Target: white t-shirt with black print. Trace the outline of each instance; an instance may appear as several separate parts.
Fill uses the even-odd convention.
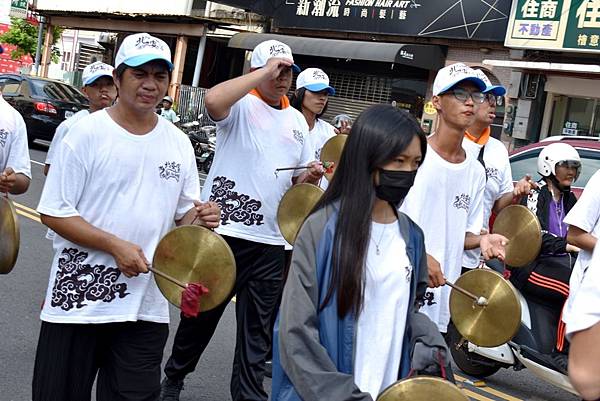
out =
[[[483,228],[489,231],[489,221],[494,204],[499,198],[508,193],[512,193],[514,187],[507,149],[502,142],[492,137],[491,136],[485,146],[483,156],[487,178],[484,195],[483,218]],[[463,257],[463,267],[474,268],[478,266],[480,261],[481,250],[477,248],[472,250],[465,250]],[[482,146],[466,138],[463,141],[463,147],[468,154],[477,161]]]
[[[600,169],[591,177],[579,199],[566,216],[564,220],[566,224],[575,226],[589,233],[600,240]],[[573,304],[573,300],[586,275],[586,271],[590,265],[592,257],[592,253],[585,250],[581,250],[573,267],[570,279],[570,294],[567,300],[564,315],[575,313]]]
[[[467,154],[467,158],[461,163],[451,163],[439,156],[429,144],[423,164],[418,169],[414,185],[410,190],[402,205],[400,210],[407,214],[424,232],[426,252],[440,263],[443,274],[450,282],[454,282],[461,274],[465,237],[467,232],[479,235],[483,225],[483,202],[485,183],[485,173],[481,164]],[[437,324],[440,331],[445,333],[450,319],[449,308],[450,287],[446,286],[433,289],[429,288],[426,292],[423,307],[419,310],[428,315],[433,322]]]
[[[84,117],[88,116],[91,113],[87,110],[80,110],[72,116],[64,121],[58,126],[56,130],[50,146],[47,153],[45,164],[51,165],[53,158],[55,158],[61,143],[65,136],[73,125]],[[55,232],[49,228],[47,231],[46,238],[53,241],[55,237]]]
[[[56,129],[55,134],[53,138],[50,146],[47,153],[46,157],[45,164],[51,165],[53,159],[56,155],[60,144],[71,127],[80,120],[84,117],[88,116],[91,113],[87,110],[80,110],[72,116],[61,123]]]
[[[370,393],[374,399],[387,387],[397,381],[401,357],[410,296],[410,286],[412,275],[412,267],[406,252],[406,245],[400,233],[398,222],[383,224],[373,222],[366,261],[364,284],[363,307],[358,317],[356,332],[356,346],[354,364],[354,381],[361,391]]]
[[[337,136],[332,125],[321,119],[317,119],[313,128],[309,133],[310,137],[315,149],[314,156],[314,160],[320,160],[321,151],[323,147],[330,138]],[[328,181],[326,177],[323,177],[318,185],[324,190],[328,188]]]
[[[202,192],[202,199],[216,201],[221,207],[221,226],[215,230],[221,234],[246,240],[271,245],[284,245],[285,241],[280,233],[276,220],[277,209],[280,201],[284,194],[292,185],[292,177],[300,175],[304,170],[274,172],[277,168],[307,165],[314,160],[314,148],[308,135],[308,126],[303,115],[291,106],[281,109],[273,108],[253,94],[247,94],[234,105],[225,119],[217,122],[216,150],[214,160]]]
[[[193,206],[193,201],[199,198],[200,188],[193,149],[186,135],[161,117],[152,131],[144,135],[134,135],[122,128],[104,110],[94,113],[73,126],[65,138],[49,172],[38,208],[41,214],[63,218],[79,216],[95,227],[141,247],[146,258],[151,262],[158,242]],[[102,323],[140,320],[165,323],[169,321],[168,305],[150,273],[128,278],[121,273],[112,255],[74,243],[57,235],[54,244],[56,251],[52,264],[48,288],[41,316],[44,321],[59,323]]]
[[[0,93],[0,173],[4,171],[7,167],[11,167],[17,174],[19,173],[31,178],[31,172],[27,133],[26,127],[23,119],[19,112],[6,102]]]

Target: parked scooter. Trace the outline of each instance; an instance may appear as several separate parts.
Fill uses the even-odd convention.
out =
[[[519,298],[521,306],[521,324],[516,335],[507,343],[492,348],[480,347],[462,339],[461,335],[452,322],[448,327],[448,335],[447,339],[455,363],[463,372],[478,378],[484,378],[495,373],[501,368],[507,368],[511,367],[516,371],[526,368],[543,380],[576,395],[577,393],[571,384],[565,371],[558,366],[550,356],[556,344],[557,325],[560,315],[560,311],[545,305],[531,297],[525,297],[519,291]]]
[[[212,125],[207,125],[196,131],[194,131],[189,134],[195,153],[198,170],[205,173],[208,173],[212,165],[213,160],[216,147],[216,127]]]

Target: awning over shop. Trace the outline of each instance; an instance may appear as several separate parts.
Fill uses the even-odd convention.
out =
[[[541,62],[510,60],[486,60],[488,59],[482,61],[484,65],[532,70],[536,70],[556,72],[594,73],[595,74],[600,74],[600,65],[590,64],[571,64],[563,63]]]
[[[409,44],[344,40],[292,36],[273,34],[249,33],[244,32],[234,35],[229,42],[229,47],[248,50],[252,50],[257,44],[263,41],[273,39],[283,42],[290,46],[293,53],[303,55],[345,59],[374,61],[401,64],[431,70],[438,70],[444,66],[445,58],[444,52],[440,46],[432,45]]]

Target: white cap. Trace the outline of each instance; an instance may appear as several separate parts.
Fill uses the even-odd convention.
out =
[[[455,63],[439,70],[434,81],[433,88],[433,95],[437,96],[447,91],[459,83],[466,81],[471,82],[477,86],[480,91],[486,91],[487,86],[483,80],[476,74],[475,70],[462,63]]]
[[[493,85],[489,78],[488,77],[483,71],[479,69],[475,69],[475,71],[478,77],[481,78],[486,85],[487,89],[483,92],[486,93],[491,93],[496,96],[504,96],[506,93],[506,88],[501,85]]]
[[[305,88],[312,92],[319,92],[326,89],[330,95],[335,95],[335,89],[329,85],[329,78],[327,74],[322,70],[318,68],[308,68],[300,73],[297,78],[296,83],[296,89]]]
[[[98,61],[88,65],[84,68],[82,76],[83,86],[87,86],[93,84],[99,77],[107,76],[112,78],[112,74],[114,69],[111,65]]]
[[[132,67],[137,67],[150,61],[157,60],[163,60],[168,64],[169,70],[173,70],[173,65],[171,61],[171,52],[169,46],[162,40],[152,36],[147,33],[138,33],[126,37],[123,41],[117,53],[115,61],[115,68],[117,68],[122,64]]]
[[[294,61],[291,49],[289,46],[276,40],[268,40],[258,44],[253,50],[251,60],[251,68],[261,68],[265,66],[269,59],[277,57],[287,59],[293,63]],[[301,72],[300,68],[294,63],[291,68],[296,72]]]

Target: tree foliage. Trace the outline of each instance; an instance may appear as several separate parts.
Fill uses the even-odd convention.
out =
[[[0,35],[0,43],[13,44],[16,48],[12,51],[10,55],[13,60],[20,60],[23,56],[30,55],[34,60],[36,55],[37,43],[39,27],[24,19],[11,17],[11,27],[4,33]],[[53,26],[52,34],[51,53],[51,60],[56,63],[60,60],[60,50],[56,45],[62,34],[63,28],[59,27]],[[45,24],[44,35],[48,27]]]

